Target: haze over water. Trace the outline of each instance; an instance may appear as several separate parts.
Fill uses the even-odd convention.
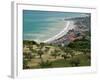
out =
[[[83,13],[67,12],[61,12],[47,11],[43,11],[27,10],[23,10],[23,39],[26,40],[31,40],[40,41],[44,41],[56,35],[62,31],[66,26],[67,21],[64,20],[68,18],[83,17],[88,15],[88,13]]]

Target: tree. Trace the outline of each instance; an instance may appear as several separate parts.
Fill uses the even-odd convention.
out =
[[[51,52],[51,56],[54,56],[56,60],[56,57],[60,55],[60,54],[59,50],[55,49],[55,50]]]
[[[75,50],[84,49],[90,49],[90,40],[82,39],[78,40],[76,40],[72,42],[69,44],[68,43],[68,47],[69,47]]]
[[[45,48],[45,52],[48,52],[49,50],[51,48],[46,46]]]
[[[24,52],[23,54],[25,59],[31,60],[32,58],[32,52],[31,51],[29,52]]]
[[[51,63],[48,59],[46,62],[41,62],[40,65],[41,68],[47,68],[52,67],[52,61]]]
[[[45,51],[46,54],[48,52],[50,48],[46,46],[44,51]]]
[[[40,59],[42,59],[42,55],[44,54],[42,50],[40,49],[38,52],[39,57],[40,55]]]
[[[32,54],[32,58],[33,58],[37,55],[38,51],[35,49],[33,49],[31,50]]]
[[[62,56],[64,59],[65,61],[67,59],[67,55],[65,54],[62,55]]]
[[[68,55],[69,53],[73,59],[74,53],[72,49],[71,48],[67,47],[66,47],[62,50],[67,54],[65,55],[64,56],[64,57]]]

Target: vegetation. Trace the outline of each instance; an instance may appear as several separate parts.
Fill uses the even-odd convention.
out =
[[[51,52],[51,56],[54,56],[56,60],[56,57],[60,55],[60,54],[59,50],[55,49],[55,50]]]
[[[73,66],[79,66],[80,62],[79,58],[73,58],[70,60],[70,64]]]
[[[47,68],[52,67],[52,61],[51,63],[48,59],[46,62],[41,62],[40,65],[41,68]]]
[[[90,42],[91,44],[90,40],[84,39],[85,38],[78,40],[76,40],[74,41],[69,44],[68,47],[72,48],[72,49],[80,51],[83,50],[84,52],[85,49],[90,50],[90,45],[91,47]]]
[[[71,67],[86,66],[90,66],[91,64],[91,57],[90,44],[90,40],[88,40],[84,38],[78,40],[76,40],[67,45],[63,46],[59,45],[48,44],[44,43],[38,43],[34,41],[26,41],[28,40],[23,41],[23,69],[27,69],[42,68],[46,68],[61,67]]]
[[[43,51],[41,49],[37,52],[40,57],[41,61],[42,59]]]
[[[23,59],[23,69],[29,68],[28,65],[28,60],[27,59]]]

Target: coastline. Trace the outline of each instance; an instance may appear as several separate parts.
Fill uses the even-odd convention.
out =
[[[46,42],[44,43],[49,42],[50,42],[62,36],[66,33],[69,31],[67,30],[74,28],[69,26],[71,25],[69,24],[73,24],[73,21],[67,21],[66,26],[60,33],[42,42]]]

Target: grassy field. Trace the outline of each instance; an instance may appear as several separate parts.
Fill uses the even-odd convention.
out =
[[[81,41],[76,41],[72,43],[67,46],[62,47],[62,46],[53,45],[49,44],[42,43],[38,44],[35,42],[28,41],[24,42],[23,51],[23,69],[32,69],[47,68],[52,68],[67,67],[78,67],[87,66],[91,66],[91,59],[90,46],[89,41],[85,40],[79,40]]]
[[[39,59],[33,59],[30,61],[28,61],[28,65],[30,69],[44,68],[56,68],[60,67],[58,68],[63,67],[79,67],[86,66],[90,66],[91,64],[90,59],[88,59],[88,56],[83,54],[79,54],[79,55],[72,57],[74,58],[69,58],[65,60],[66,59],[53,59],[55,60],[49,59],[49,61],[47,64],[45,60],[45,64],[43,68],[40,64],[41,62],[41,60]],[[78,65],[76,66],[74,63],[74,61],[73,63],[71,62],[76,60],[78,59],[79,61],[80,62],[76,61],[78,62]],[[50,63],[51,63],[51,65],[47,65]],[[45,67],[45,65],[46,65],[46,66]]]

